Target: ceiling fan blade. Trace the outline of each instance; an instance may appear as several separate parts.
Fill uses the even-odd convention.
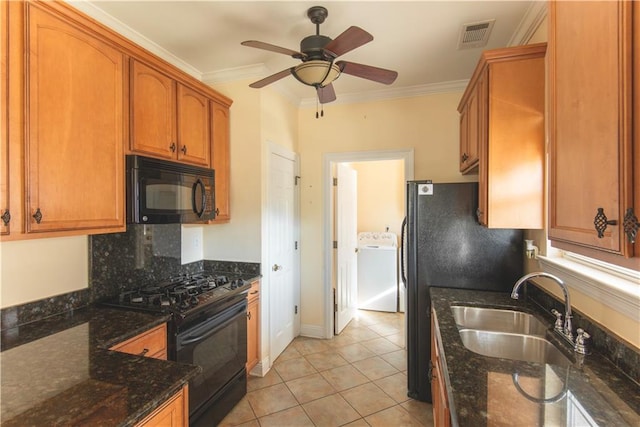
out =
[[[334,57],[337,57],[357,48],[373,40],[373,36],[364,30],[356,26],[351,26],[346,30],[326,45],[323,49]]]
[[[324,87],[318,87],[317,90],[318,98],[320,103],[323,104],[331,102],[337,100],[336,96],[335,91],[332,84],[330,84]]]
[[[275,82],[291,74],[293,67],[292,68],[286,69],[255,82],[248,85],[252,88],[261,88],[267,85]]]
[[[287,55],[299,59],[305,58],[307,56],[300,52],[267,43],[253,40],[249,40],[241,42],[242,45],[255,48],[266,50]]]
[[[381,68],[345,61],[339,61],[335,63],[340,67],[342,73],[348,74],[388,85],[394,82],[398,75],[396,71],[389,70]]]

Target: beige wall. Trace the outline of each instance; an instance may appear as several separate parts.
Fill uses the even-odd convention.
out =
[[[477,176],[463,176],[458,172],[459,136],[457,106],[462,92],[427,95],[411,98],[348,105],[326,104],[324,111],[324,118],[315,119],[315,109],[299,109],[299,148],[302,180],[301,195],[301,215],[302,267],[301,324],[324,328],[325,314],[323,303],[325,294],[323,254],[324,216],[322,171],[323,155],[327,153],[379,150],[415,149],[415,179],[432,179],[436,182],[476,181]]]
[[[358,178],[357,187],[357,226],[358,232],[373,231],[383,232],[388,227],[389,231],[399,236],[402,222],[405,214],[405,173],[403,160],[378,161],[354,162],[349,164],[357,173]]]
[[[0,267],[0,309],[78,290],[88,288],[88,238],[84,236],[76,237],[50,238],[0,243],[1,248]]]

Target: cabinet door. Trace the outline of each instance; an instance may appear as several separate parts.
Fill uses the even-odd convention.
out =
[[[28,133],[26,141],[26,191],[28,215],[27,232],[52,231],[56,230],[119,231],[124,229],[124,99],[125,89],[124,56],[115,48],[76,26],[39,8],[36,4],[28,3],[27,107]]]
[[[155,426],[178,427],[183,427],[189,425],[188,418],[188,386],[184,386],[183,389],[170,398],[151,414],[136,425],[136,427],[151,427]]]
[[[215,171],[215,189],[216,217],[214,222],[226,222],[230,220],[230,159],[229,118],[229,108],[213,102],[211,103],[212,113],[212,166]]]
[[[206,96],[182,84],[178,84],[177,94],[178,102],[177,111],[178,115],[178,160],[203,166],[210,166],[210,126],[209,101]]]
[[[169,159],[176,158],[177,149],[176,116],[176,84],[173,79],[142,63],[132,60],[131,65],[131,151]]]
[[[250,299],[247,309],[247,360],[246,369],[248,373],[255,367],[259,359],[259,298]]]
[[[460,171],[464,173],[469,172],[478,164],[480,142],[483,137],[482,130],[480,125],[482,101],[482,97],[485,85],[484,79],[481,75],[476,82],[470,93],[460,118],[460,145]]]
[[[0,2],[0,108],[0,235],[9,234],[10,229],[9,188],[9,156],[8,133],[8,57],[9,48],[8,41],[8,12],[9,2],[5,1]]]
[[[631,245],[625,242],[622,221],[625,209],[632,206],[631,129],[632,74],[631,70],[631,11],[634,2],[619,1],[601,2],[586,2],[550,2],[550,120],[550,213],[549,236],[554,243],[568,243],[628,256],[632,253]],[[608,220],[617,221],[616,225],[609,225],[600,236],[593,224],[600,208]]]

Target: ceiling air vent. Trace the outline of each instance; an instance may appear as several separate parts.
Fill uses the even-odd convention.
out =
[[[462,26],[458,43],[458,49],[475,48],[485,46],[488,40],[495,21],[495,19],[467,24]]]

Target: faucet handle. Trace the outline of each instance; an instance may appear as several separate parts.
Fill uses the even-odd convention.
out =
[[[586,344],[586,340],[591,337],[589,333],[585,331],[581,328],[576,329],[577,335],[575,341],[574,349],[576,353],[583,354],[588,354],[588,348]]]
[[[551,313],[556,316],[556,320],[554,325],[554,329],[560,332],[564,332],[564,327],[562,319],[562,313],[555,309],[551,309]]]

